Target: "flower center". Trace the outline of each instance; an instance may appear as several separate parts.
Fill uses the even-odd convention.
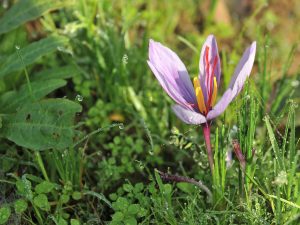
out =
[[[212,58],[212,62],[210,62],[209,55],[210,46],[206,46],[204,54],[204,67],[205,79],[202,81],[206,83],[202,85],[206,86],[206,93],[205,93],[207,98],[204,98],[203,91],[198,78],[196,77],[193,79],[194,87],[198,105],[199,110],[202,114],[206,116],[209,111],[210,111],[215,103],[217,95],[217,80],[215,75],[215,71],[218,63],[218,55],[214,55]]]
[[[201,113],[206,116],[209,110],[211,110],[211,109],[215,103],[217,95],[217,83],[216,76],[213,76],[213,84],[212,91],[209,92],[207,101],[206,103],[204,97],[203,93],[198,77],[194,77],[193,80],[194,88],[198,105],[198,108]]]

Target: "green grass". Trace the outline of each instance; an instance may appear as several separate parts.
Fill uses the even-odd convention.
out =
[[[277,14],[277,8],[271,2],[253,1],[249,12],[238,13],[227,22],[218,8],[221,1],[212,1],[208,4],[192,0],[182,1],[134,1],[86,0],[44,1],[20,0],[7,2],[10,7],[6,8],[3,2],[0,11],[0,183],[0,224],[88,224],[252,224],[299,224],[300,219],[299,100],[299,54],[298,43],[287,37],[300,34],[300,30],[295,26],[292,33],[286,33],[286,26],[292,26]],[[186,65],[192,78],[198,73],[198,64],[201,45],[210,32],[217,37],[222,64],[221,95],[228,85],[234,69],[245,48],[255,39],[258,44],[254,69],[241,94],[212,125],[211,141],[214,152],[215,173],[211,176],[201,127],[184,125],[171,111],[172,101],[164,92],[147,66],[149,38],[161,42],[175,51]],[[297,3],[290,3],[292,22],[297,24],[300,20]],[[245,160],[244,166],[235,155],[233,142],[238,143]],[[168,182],[158,171],[167,172],[172,179],[187,179],[192,182]],[[229,7],[229,14],[235,11]]]

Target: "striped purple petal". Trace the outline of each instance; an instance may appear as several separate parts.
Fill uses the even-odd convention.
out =
[[[201,53],[200,55],[199,68],[200,72],[199,77],[201,83],[206,85],[205,86],[204,88],[209,90],[210,88],[210,82],[213,80],[213,76],[216,76],[217,82],[219,87],[221,73],[221,69],[219,56],[217,43],[215,38],[213,35],[209,35],[206,40],[202,47]]]
[[[191,110],[194,110],[193,105],[197,104],[196,103],[196,98],[193,86],[185,66],[179,58],[173,51],[159,43],[152,40],[150,40],[149,47],[149,60],[147,61],[150,68],[156,77],[163,88],[171,98],[179,104]]]
[[[184,122],[188,124],[199,125],[205,123],[206,123],[206,119],[202,114],[188,110],[183,107],[179,105],[173,105],[172,108],[174,112],[177,116],[180,119]]]
[[[236,68],[233,76],[230,83],[229,88],[225,92],[219,101],[207,115],[207,119],[210,120],[216,117],[225,111],[225,110],[230,103],[239,93],[241,91],[246,80],[249,76],[251,72],[253,65],[255,57],[256,49],[256,42],[253,42],[250,47],[247,48],[244,53]]]

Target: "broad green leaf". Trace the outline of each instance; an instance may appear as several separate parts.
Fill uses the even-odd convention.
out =
[[[0,66],[5,61],[10,54],[15,51],[15,49],[16,45],[21,46],[26,46],[29,42],[31,40],[28,40],[28,34],[26,30],[21,27],[19,28],[14,30],[4,35],[2,35],[0,45],[1,52],[0,57]]]
[[[52,52],[53,52],[59,47],[66,44],[68,40],[67,38],[60,36],[51,36],[49,37],[33,43],[25,47],[18,50],[20,55],[22,56],[23,60],[24,64],[23,65],[22,61],[18,55],[18,53],[16,52],[8,57],[5,62],[1,65],[0,76],[0,78],[5,76],[12,72],[15,72],[24,69],[24,65],[25,63],[25,66],[29,65],[33,63],[39,58]]]
[[[36,196],[33,200],[33,202],[36,206],[45,211],[49,211],[50,209],[50,204],[49,204],[47,196],[44,194],[40,194]]]
[[[6,224],[6,223],[8,220],[11,214],[11,211],[9,207],[5,206],[3,207],[1,207],[0,210],[0,224]]]
[[[36,193],[40,194],[43,193],[48,193],[52,191],[55,186],[56,185],[52,183],[47,181],[43,181],[42,183],[38,184],[35,188]]]
[[[172,185],[170,184],[164,184],[164,192],[163,193],[167,195],[171,195],[172,191]]]
[[[66,99],[49,99],[38,102],[26,104],[19,108],[15,114],[5,117],[5,121],[3,121],[2,135],[14,142],[18,145],[24,147],[35,150],[58,149],[63,149],[73,145],[73,139],[75,136],[75,131],[73,125],[75,114],[81,111],[81,105]]]
[[[134,192],[135,194],[139,193],[143,191],[144,187],[143,183],[136,183],[134,187]]]
[[[180,182],[175,185],[182,191],[186,193],[190,194],[194,193],[196,189],[195,190],[195,185],[188,183]]]
[[[23,213],[26,209],[27,209],[28,205],[27,201],[23,199],[19,199],[17,200],[16,200],[14,204],[15,212],[19,214]]]
[[[0,97],[0,112],[3,113],[10,113],[15,112],[18,107],[22,106],[27,103],[32,102],[34,98],[34,100],[38,100],[42,98],[56,89],[57,89],[65,85],[66,85],[66,81],[59,79],[52,79],[47,81],[47,83],[44,82],[46,81],[39,81],[33,82],[31,83],[33,99],[32,97],[28,89],[28,88],[27,84],[25,84],[21,87],[19,91],[13,91],[7,92]]]
[[[20,0],[15,4],[5,13],[0,21],[0,34],[2,34],[14,29],[19,26],[27,22],[35,19],[41,16],[45,13],[49,11],[57,9],[62,7],[65,6],[68,1],[54,0],[48,1],[50,0]]]
[[[40,80],[59,79],[65,79],[73,77],[78,74],[80,73],[79,69],[74,66],[70,65],[67,66],[59,67],[52,69],[45,70],[38,73],[32,75],[31,77],[31,81],[36,80]]]

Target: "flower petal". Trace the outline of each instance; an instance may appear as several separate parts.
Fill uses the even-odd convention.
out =
[[[157,71],[155,67],[154,67],[150,61],[147,61],[148,64],[153,73],[161,85],[162,87],[165,91],[173,100],[179,104],[184,106],[192,110],[192,105],[188,104],[184,98],[179,94],[178,93],[171,84],[167,82],[164,76]]]
[[[223,95],[216,105],[214,106],[212,110],[211,109],[207,115],[207,120],[211,120],[215,118],[224,112],[225,110],[232,100],[232,90],[230,89],[228,89]]]
[[[206,40],[202,47],[199,64],[200,76],[200,81],[205,80],[205,85],[212,74],[213,77],[215,75],[217,79],[218,87],[220,82],[221,69],[219,56],[217,43],[215,38],[213,35],[209,35]],[[209,68],[207,67],[207,63],[206,56],[207,56]],[[208,50],[207,54],[206,55],[207,48]]]
[[[206,118],[202,114],[188,110],[183,107],[179,105],[173,105],[172,108],[174,112],[177,116],[180,119],[184,122],[188,124],[200,125],[201,124],[206,123]]]
[[[242,89],[245,82],[247,78],[250,74],[252,69],[255,57],[256,49],[256,42],[253,42],[250,47],[247,48],[244,53],[238,65],[235,70],[234,74],[232,78],[228,89],[223,95],[219,101],[207,115],[207,119],[210,120],[216,117],[225,111],[225,110],[230,103],[239,93]]]
[[[236,68],[233,76],[229,85],[233,92],[234,97],[236,97],[243,87],[244,83],[246,80],[250,75],[254,62],[256,51],[256,42],[253,42],[250,47],[247,48],[244,53]]]
[[[149,59],[148,64],[156,77],[164,89],[169,95],[172,98],[178,103],[186,106],[191,105],[196,103],[196,98],[193,86],[185,66],[179,58],[173,51],[159,43],[152,40],[150,40],[149,47]],[[183,99],[183,101],[178,102],[178,98]],[[170,94],[171,91],[174,94]]]

